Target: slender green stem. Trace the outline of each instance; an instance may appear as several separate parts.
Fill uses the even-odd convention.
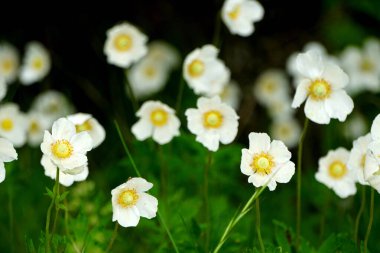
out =
[[[132,88],[128,80],[127,76],[127,72],[125,70],[125,82],[127,89],[128,94],[132,104],[134,111],[137,112],[139,108],[139,106],[134,93]]]
[[[54,234],[56,229],[57,219],[58,221],[59,211],[60,209],[58,205],[57,206],[57,202],[55,202],[55,215],[53,225],[52,234]],[[56,190],[58,194],[59,197],[60,193],[60,184],[59,184],[55,187],[57,187]]]
[[[205,217],[206,226],[205,237],[205,252],[209,252],[210,234],[210,215],[209,196],[209,171],[211,167],[212,163],[213,153],[212,151],[208,151],[207,159],[206,164],[204,171],[204,201],[205,213],[204,211]]]
[[[165,161],[164,156],[163,146],[158,144],[157,145],[157,152],[159,156],[160,170],[160,187],[161,185],[160,190],[162,198],[163,199],[165,204],[166,204],[166,199],[168,183],[168,172],[167,165]]]
[[[119,224],[118,222],[115,222],[115,225],[112,236],[108,245],[105,251],[105,253],[110,252],[111,248],[112,249],[114,242],[117,237],[118,232]]]
[[[367,230],[365,237],[364,244],[364,253],[368,252],[367,251],[368,241],[370,235],[373,222],[374,212],[374,188],[371,188],[370,203],[370,213],[368,225]]]
[[[162,226],[163,226],[169,238],[176,253],[179,253],[179,251],[174,239],[164,219],[160,211],[156,212],[158,213],[158,217]]]
[[[10,231],[9,229],[10,237],[10,244],[11,252],[14,252],[14,242],[13,244],[14,238],[14,221],[13,200],[12,183],[10,182],[8,182],[8,202],[9,220],[9,225]]]
[[[215,20],[215,28],[213,38],[213,45],[218,48],[220,48],[221,44],[221,13],[222,12],[218,11]]]
[[[50,204],[48,208],[46,219],[45,234],[45,253],[49,253],[50,251],[50,245],[51,239],[53,236],[53,234],[50,235],[49,231],[50,229],[51,212],[54,205],[56,201],[57,194],[57,190],[59,183],[59,170],[57,166],[56,173],[56,177],[55,184],[53,190],[53,197]]]
[[[179,89],[177,97],[176,106],[176,111],[178,115],[181,108],[182,99],[184,90],[185,82],[185,81],[182,75],[180,75],[180,79],[181,77],[179,84]]]
[[[365,188],[365,186],[361,186],[361,203],[360,208],[356,217],[355,222],[354,236],[354,240],[359,246],[358,235],[358,234],[360,222],[361,217],[364,211],[366,199]]]
[[[81,253],[80,249],[79,248],[75,242],[69,230],[69,226],[68,221],[69,217],[69,213],[68,208],[67,201],[66,199],[64,200],[65,206],[65,212],[64,219],[65,231],[66,235],[71,243],[73,248],[76,253]]]
[[[262,238],[261,233],[261,225],[260,208],[260,202],[259,197],[257,197],[256,202],[256,230],[260,246],[261,252],[264,253],[265,253],[265,249]]]
[[[305,116],[304,127],[299,141],[298,148],[298,155],[297,160],[298,158],[297,167],[297,201],[296,206],[297,210],[296,215],[296,251],[298,251],[299,247],[300,240],[301,226],[301,195],[302,175],[301,171],[302,167],[302,162],[303,144],[304,140],[307,130],[309,122],[308,118],[306,117]]]

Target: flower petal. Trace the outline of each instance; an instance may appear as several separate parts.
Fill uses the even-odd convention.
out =
[[[131,130],[137,140],[142,141],[146,139],[152,135],[153,127],[146,119],[140,119],[139,121],[132,126]]]
[[[270,137],[265,133],[257,133],[253,132],[249,134],[249,151],[250,149],[253,153],[268,152],[270,148]]]
[[[304,111],[306,116],[312,121],[319,124],[327,124],[330,122],[330,118],[326,111],[324,104],[324,102],[313,100],[312,98],[308,98],[305,105]]]
[[[269,154],[272,155],[276,164],[281,164],[286,162],[290,160],[291,156],[291,153],[282,141],[274,140],[273,140],[270,147]]]
[[[139,210],[140,214],[140,216],[150,219],[151,219],[157,216],[156,215],[158,207],[158,200],[154,197],[150,195],[145,193],[142,193],[138,196],[140,196],[140,198],[136,205]]]

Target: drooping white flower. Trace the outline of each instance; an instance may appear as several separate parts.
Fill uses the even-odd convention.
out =
[[[63,173],[60,169],[59,172],[59,183],[64,186],[67,187],[71,186],[74,182],[78,182],[86,180],[88,176],[89,172],[88,168],[87,163],[78,168],[77,170],[81,172],[78,174],[69,174]],[[41,161],[41,165],[43,166],[45,175],[49,177],[54,180],[56,179],[56,173],[57,167],[48,156],[44,155],[43,154]]]
[[[25,54],[21,68],[20,76],[20,80],[22,84],[26,85],[30,85],[43,79],[49,72],[51,67],[51,63],[50,56],[48,51],[41,43],[37,42],[29,42],[26,46]]]
[[[319,159],[319,166],[318,171],[315,175],[316,180],[324,184],[329,188],[333,190],[340,198],[345,198],[356,193],[355,178],[353,171],[348,168],[347,165],[350,153],[346,149],[342,148],[337,148],[339,149],[329,151],[327,155]]]
[[[127,182],[122,184],[111,191],[112,196],[112,200],[113,216],[112,221],[117,221],[121,226],[126,227],[135,227],[139,223],[140,217],[151,219],[155,217],[157,212],[158,202],[156,198],[146,193],[150,189],[153,187],[153,184],[148,182],[142,178],[130,178]]]
[[[356,112],[353,112],[348,118],[346,122],[343,127],[344,127],[344,135],[349,139],[354,140],[364,135],[369,131],[366,120],[365,120],[364,116]]]
[[[353,174],[357,182],[358,182],[363,185],[368,185],[368,183],[364,178],[364,172],[368,155],[371,155],[368,151],[368,147],[372,139],[370,134],[367,134],[367,135],[360,137],[356,140],[353,143],[353,147],[350,152],[349,158],[347,163],[347,167],[354,172],[353,173]]]
[[[339,67],[330,61],[324,60],[322,56],[316,51],[311,50],[305,53],[302,53],[297,56],[297,66],[300,76],[299,81],[293,101],[292,105],[293,109],[299,107],[306,99],[306,103],[304,109],[306,117],[307,117],[312,121],[319,124],[328,124],[331,118],[335,118],[342,122],[346,119],[347,115],[352,112],[354,105],[352,100],[343,89],[348,84],[349,78]]]
[[[142,141],[150,137],[152,137],[154,141],[162,145],[167,143],[171,141],[173,137],[178,136],[179,134],[180,121],[176,116],[174,110],[165,104],[158,101],[146,101],[137,112],[135,115],[141,119],[133,125],[131,130],[134,135],[138,140]]]
[[[239,118],[233,108],[226,104],[221,102],[219,97],[208,98],[202,97],[197,100],[197,109],[187,109],[185,113],[187,117],[188,127],[191,133],[196,134],[196,141],[202,143],[205,147],[211,151],[217,151],[219,147],[219,141],[223,144],[229,144],[235,139],[238,129],[238,120]]]
[[[108,63],[115,65],[119,67],[126,68],[143,57],[147,52],[147,46],[146,44],[148,39],[146,35],[142,33],[134,26],[129,23],[125,22],[110,28],[107,32],[107,38],[104,47],[104,53],[106,54]]]
[[[70,115],[67,117],[75,126],[77,134],[78,133],[85,131],[86,132],[91,136],[92,140],[92,148],[94,148],[100,145],[104,140],[106,135],[105,131],[103,127],[91,114],[81,113],[75,113],[77,114]]]
[[[274,121],[271,126],[270,129],[271,134],[275,140],[276,139],[283,141],[286,146],[290,148],[297,146],[301,133],[301,128],[298,122],[294,118],[290,117],[281,118]]]
[[[65,118],[61,118],[53,123],[51,135],[48,131],[45,131],[44,138],[41,147],[43,154],[47,156],[62,172],[70,174],[78,174],[82,172],[80,169],[83,165],[87,164],[87,152],[91,150],[92,146],[92,140],[90,136],[87,132],[83,132],[77,133],[74,123]]]
[[[0,136],[5,138],[12,142],[15,147],[21,147],[26,141],[27,126],[25,117],[19,110],[18,104],[11,103],[7,103],[0,106]]]
[[[0,138],[0,183],[4,181],[6,174],[6,172],[4,164],[6,162],[10,162],[14,160],[17,160],[18,156],[16,151],[13,146],[11,142],[6,139],[2,138]]]
[[[195,93],[199,95],[212,96],[217,95],[221,93],[224,87],[228,82],[230,78],[230,71],[221,60],[217,58],[218,53],[218,49],[212,45],[206,45],[201,48],[198,48],[191,52],[185,59],[183,66],[183,74],[185,79],[189,86],[193,89]]]
[[[224,88],[220,95],[219,95],[222,101],[223,102],[229,105],[236,110],[239,108],[241,97],[241,91],[238,84],[235,81],[231,80]]]
[[[12,83],[16,78],[18,73],[19,65],[19,55],[17,49],[12,45],[8,43],[4,42],[0,44],[0,76],[4,78],[5,82],[8,84]]]
[[[222,8],[221,16],[223,21],[228,28],[232,34],[236,34],[244,37],[249,36],[254,32],[254,22],[260,21],[264,15],[264,9],[260,3],[254,0],[225,0],[224,4]]]
[[[283,142],[276,140],[271,141],[269,136],[265,133],[255,133],[253,132],[249,134],[249,149],[242,149],[242,155],[240,168],[242,173],[249,176],[248,182],[253,184],[256,187],[267,185],[270,191],[274,191],[278,183],[288,183],[294,174],[295,172],[295,164],[290,161],[291,154]]]
[[[180,63],[180,55],[177,49],[175,48],[171,45],[166,42],[162,41],[153,41],[148,46],[149,50],[147,56],[148,57],[153,60],[161,63],[161,65],[170,71],[171,70],[178,67]]]
[[[30,146],[35,147],[39,146],[42,142],[43,141],[44,131],[49,129],[51,125],[51,123],[50,119],[46,118],[42,113],[34,111],[30,111],[26,116],[27,126],[27,141]]]

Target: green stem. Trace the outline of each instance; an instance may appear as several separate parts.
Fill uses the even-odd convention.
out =
[[[10,244],[11,252],[14,252],[14,242],[13,244],[14,238],[14,222],[13,199],[13,195],[11,187],[12,187],[12,183],[10,182],[8,182],[8,202],[9,220],[9,224],[10,232],[9,230],[10,236]]]
[[[298,151],[298,155],[297,160],[298,158],[297,167],[297,201],[296,206],[297,210],[296,215],[296,251],[298,251],[299,247],[300,240],[301,226],[301,190],[302,176],[301,172],[302,166],[302,162],[303,144],[304,140],[307,130],[309,122],[308,118],[306,117],[305,116],[304,126],[299,142]]]
[[[125,82],[127,89],[128,94],[130,99],[131,100],[134,111],[135,112],[137,112],[139,108],[139,106],[135,96],[132,88],[128,80],[126,70],[125,73]]]
[[[77,253],[81,253],[80,249],[79,249],[74,240],[69,230],[68,220],[69,216],[67,201],[66,198],[64,201],[65,205],[65,209],[64,222],[66,235],[70,241],[75,252]]]
[[[53,234],[50,235],[49,231],[50,229],[51,212],[54,205],[56,201],[57,192],[56,189],[58,188],[59,182],[59,170],[57,166],[56,173],[56,177],[55,184],[53,190],[53,197],[50,204],[48,208],[46,220],[45,233],[45,253],[49,253],[50,251],[50,244]]]
[[[110,249],[111,251],[113,245],[118,233],[119,223],[117,222],[115,222],[115,225],[112,236],[108,245],[106,249],[105,253],[110,252]]]
[[[371,230],[373,222],[374,210],[374,190],[375,189],[371,188],[370,203],[370,215],[367,230],[365,237],[364,244],[364,253],[368,252],[367,251],[368,240],[370,235]]]
[[[58,204],[56,200],[55,203],[55,215],[53,225],[52,234],[54,234],[56,229],[56,226],[58,218],[60,208],[59,207],[57,204]],[[56,190],[58,194],[59,197],[60,194],[60,184],[58,184]]]
[[[354,240],[359,246],[358,235],[358,234],[360,222],[361,217],[364,211],[366,199],[365,188],[365,186],[360,186],[362,187],[361,192],[361,203],[360,208],[356,217],[355,222],[354,236]]]
[[[222,12],[218,11],[215,20],[215,28],[213,38],[213,45],[218,48],[220,48],[221,40],[221,13]]]
[[[184,90],[185,82],[185,81],[182,75],[179,76],[181,77],[180,81],[178,95],[177,94],[176,109],[177,115],[179,115],[179,112],[181,108],[182,99]]]
[[[179,251],[174,239],[172,236],[172,235],[168,227],[167,226],[165,221],[160,211],[156,212],[158,213],[158,217],[162,226],[163,226],[169,238],[176,253],[179,253]]]
[[[212,163],[213,153],[212,151],[208,151],[207,160],[206,165],[204,171],[204,193],[205,219],[206,224],[205,239],[205,252],[209,252],[210,234],[210,215],[209,196],[209,171],[211,167]]]
[[[265,253],[265,249],[262,238],[261,233],[261,225],[260,208],[260,204],[259,197],[257,197],[256,202],[256,229],[259,242],[261,251],[263,253]]]
[[[168,176],[168,172],[167,165],[165,162],[164,155],[163,146],[158,144],[157,145],[157,152],[159,156],[160,168],[160,180],[161,186],[160,190],[163,201],[164,199],[164,203],[166,206],[166,199],[168,182],[167,180]]]

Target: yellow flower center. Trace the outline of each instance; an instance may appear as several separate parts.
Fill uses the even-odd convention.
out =
[[[270,80],[266,80],[268,81],[265,81],[263,86],[264,90],[268,93],[272,93],[272,92],[276,91],[277,87],[274,81]]]
[[[360,164],[361,168],[364,169],[365,168],[366,160],[366,155],[364,154],[361,159]]]
[[[238,5],[234,7],[233,10],[228,13],[228,16],[231,18],[229,19],[236,20],[240,14],[240,10],[241,11],[240,5]]]
[[[76,129],[77,134],[78,133],[84,131],[88,131],[92,130],[92,126],[89,120],[86,120],[84,123],[75,125]]]
[[[159,127],[166,125],[168,120],[168,113],[164,110],[160,108],[158,109],[156,109],[151,112],[150,119],[153,125]]]
[[[288,125],[284,125],[280,127],[280,131],[279,131],[281,136],[284,137],[286,137],[290,135],[291,131],[291,130]]]
[[[4,59],[2,63],[2,68],[5,73],[7,73],[11,72],[14,67],[14,62],[10,59]]]
[[[133,206],[136,204],[139,198],[139,197],[135,189],[128,189],[121,192],[118,197],[118,204],[123,207],[126,208]]]
[[[58,158],[63,159],[69,158],[72,154],[73,150],[73,148],[69,141],[65,140],[58,140],[52,144],[51,145],[51,150],[53,155]]]
[[[194,78],[201,76],[204,72],[205,70],[205,66],[203,62],[201,60],[195,59],[189,64],[188,69],[189,75]]]
[[[114,40],[114,45],[117,50],[121,52],[125,52],[129,50],[132,46],[133,45],[131,36],[127,34],[118,34]]]
[[[259,174],[262,175],[267,175],[271,173],[274,166],[275,166],[275,161],[274,163],[273,158],[270,154],[263,152],[262,153],[254,155],[252,163],[250,165],[254,172]]]
[[[212,110],[205,113],[204,114],[203,120],[203,124],[205,128],[218,128],[222,125],[223,121],[223,116],[220,112],[215,110]]]
[[[149,66],[145,68],[144,73],[148,78],[153,78],[156,74],[156,70],[153,66]]]
[[[32,67],[36,70],[40,70],[43,66],[43,61],[40,57],[36,57],[32,62]]]
[[[4,118],[6,119],[1,120],[1,128],[5,131],[11,131],[13,129],[14,125],[13,120],[9,118]]]
[[[311,98],[318,101],[323,100],[329,97],[331,93],[331,86],[328,82],[323,79],[316,79],[318,80],[314,80],[309,87],[309,89],[308,91]]]
[[[370,72],[374,70],[374,66],[373,62],[369,59],[368,58],[364,58],[361,62],[360,65],[360,69],[364,72]]]
[[[332,178],[337,179],[341,179],[347,172],[347,168],[345,164],[343,162],[339,161],[333,161],[335,162],[331,163],[328,169],[329,174]]]
[[[34,120],[32,121],[31,122],[29,126],[29,131],[30,133],[34,133],[39,132],[40,128],[39,124],[35,121]]]

